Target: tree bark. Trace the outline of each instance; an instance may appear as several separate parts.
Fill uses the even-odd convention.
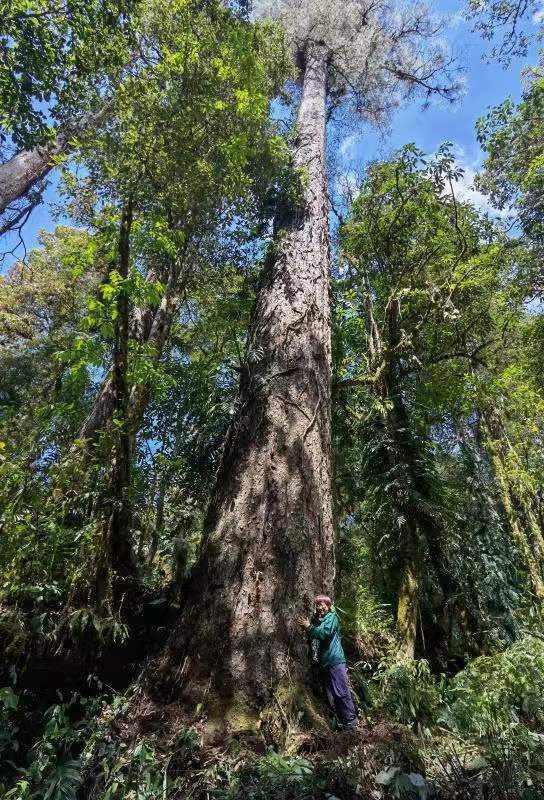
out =
[[[417,636],[417,623],[419,614],[420,592],[420,577],[417,570],[415,559],[406,559],[398,596],[397,613],[397,629],[400,641],[401,654],[408,659],[414,659],[415,655]]]
[[[52,140],[29,150],[23,150],[16,154],[8,161],[0,165],[0,214],[4,213],[11,204],[28,194],[32,188],[46,177],[55,166],[54,157],[71,150],[70,140],[78,136],[82,131],[99,125],[110,112],[112,105],[111,101],[105,101],[98,110],[80,118],[69,121],[61,126]]]
[[[0,165],[0,213],[4,212],[12,203],[24,196],[40,181],[44,179],[55,166],[53,159],[65,150],[67,142],[66,137],[59,133],[52,141],[44,145],[37,146],[30,150],[24,150],[16,154],[8,161]]]
[[[78,439],[82,441],[87,449],[95,442],[98,433],[103,430],[106,424],[112,417],[115,406],[115,395],[113,381],[113,376],[110,370],[103,380],[97,395],[93,403],[92,407],[81,428],[78,435]]]
[[[297,614],[310,612],[314,593],[333,590],[334,570],[331,489],[330,412],[331,355],[329,283],[330,262],[325,165],[327,50],[315,43],[307,49],[294,152],[295,167],[303,172],[303,195],[297,206],[286,209],[277,223],[274,247],[264,272],[249,333],[246,365],[243,371],[234,419],[227,436],[206,523],[201,556],[184,593],[188,600],[163,665],[166,675],[186,658],[186,685],[211,684],[223,700],[222,716],[237,704],[263,706],[283,680],[304,681],[307,644],[296,622]]]
[[[407,498],[412,497],[414,476],[414,456],[409,438],[410,425],[407,411],[403,401],[398,377],[399,369],[394,353],[400,339],[398,323],[400,310],[397,300],[391,299],[388,305],[387,328],[389,347],[385,345],[383,334],[375,318],[372,289],[366,273],[364,277],[364,318],[366,330],[370,373],[373,377],[370,385],[383,410],[383,417],[377,423],[379,438],[386,437],[386,443],[382,449],[382,460],[387,471],[400,470],[404,485],[399,486],[399,477],[392,485],[390,489],[392,503],[399,520],[400,548],[398,562],[400,577],[397,595],[396,624],[401,653],[407,658],[414,659],[416,650],[417,638],[417,624],[420,613],[421,587],[422,580],[420,546],[417,521],[414,517],[413,508],[407,506]]]
[[[167,470],[160,478],[158,484],[158,489],[156,493],[156,506],[155,513],[151,535],[151,539],[147,556],[147,564],[152,565],[157,552],[161,534],[164,528],[164,508],[169,476]]]

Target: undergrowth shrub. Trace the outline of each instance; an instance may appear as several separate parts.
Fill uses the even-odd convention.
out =
[[[0,690],[0,748],[3,758],[14,762],[9,784],[0,788],[1,800],[179,800],[188,796],[213,800],[346,800],[355,796],[361,780],[372,787],[376,797],[424,797],[432,785],[443,799],[541,800],[544,795],[544,736],[539,732],[544,724],[544,640],[532,632],[502,652],[477,658],[451,680],[433,675],[425,660],[394,660],[394,653],[382,661],[370,684],[369,697],[379,718],[385,712],[396,724],[382,723],[382,734],[376,729],[375,759],[369,764],[368,740],[358,752],[356,744],[344,757],[331,760],[270,752],[260,758],[244,750],[221,753],[212,764],[197,729],[181,725],[175,735],[164,737],[161,730],[134,741],[123,741],[115,720],[126,708],[127,697],[86,699],[76,694],[50,708],[25,764],[19,764],[17,717],[21,701],[12,689]],[[331,745],[338,736],[331,732]],[[374,736],[372,725],[367,735]]]
[[[485,780],[497,798],[520,798],[524,800],[539,800],[544,794],[544,736],[538,732],[544,724],[544,640],[531,632],[501,652],[478,657],[453,679],[448,691],[448,711],[446,717],[447,723],[463,737],[478,742],[486,766]]]
[[[271,750],[264,756],[254,760],[244,767],[232,777],[228,788],[211,791],[210,796],[217,800],[341,800],[354,797],[354,788],[349,779],[349,775],[337,764],[316,764],[308,759],[298,756],[286,756]]]
[[[403,724],[417,724],[420,728],[429,727],[437,722],[443,709],[445,685],[445,679],[432,676],[427,660],[422,659],[416,660],[404,659],[400,660],[382,662],[371,683],[370,693],[373,706],[386,711],[394,719]]]
[[[219,763],[210,770],[203,769],[200,762],[201,748],[201,738],[194,728],[182,726],[174,738],[162,739],[160,735],[153,734],[131,741],[122,741],[117,732],[112,735],[108,730],[108,724],[116,716],[116,708],[110,707],[101,727],[97,728],[88,742],[82,755],[89,778],[89,791],[84,797],[89,800],[179,800],[186,797],[190,789],[196,798],[201,796],[200,788],[207,792],[217,775],[224,774]],[[117,710],[123,711],[121,704]]]
[[[76,800],[78,791],[81,785],[83,765],[79,756],[89,734],[89,720],[93,719],[102,704],[102,699],[84,699],[75,693],[68,702],[56,704],[48,709],[45,715],[45,723],[42,733],[35,742],[29,754],[29,763],[17,767],[17,782],[4,795],[5,800]]]
[[[544,722],[544,640],[530,633],[501,652],[476,658],[454,678],[448,693],[448,698],[452,725],[461,733],[478,736],[484,736],[523,722],[542,726]]]
[[[17,753],[19,749],[18,732],[18,725],[15,717],[19,704],[19,698],[10,686],[0,687],[0,763],[6,759],[12,759]]]

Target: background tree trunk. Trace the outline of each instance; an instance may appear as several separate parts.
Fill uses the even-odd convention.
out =
[[[112,584],[114,606],[119,582],[136,575],[136,567],[130,536],[131,508],[130,498],[131,468],[131,440],[129,422],[129,395],[127,381],[129,333],[130,320],[129,313],[129,298],[123,286],[118,296],[112,374],[112,389],[116,419],[111,466],[103,511],[103,548],[97,570],[97,606],[103,606]],[[119,274],[125,281],[129,273],[130,251],[130,236],[132,221],[132,204],[129,199],[123,210],[119,242]]]
[[[27,150],[22,150],[14,155],[11,159],[0,165],[0,214],[4,212],[11,204],[28,194],[33,187],[45,178],[55,167],[54,158],[63,153],[68,153],[72,150],[71,141],[85,130],[99,125],[110,112],[112,107],[111,101],[105,101],[98,110],[80,118],[71,120],[59,128],[54,138],[43,144]]]
[[[531,547],[531,543],[527,534],[526,525],[534,536],[539,530],[538,525],[532,526],[531,519],[524,521],[520,519],[516,507],[516,499],[509,484],[506,469],[503,462],[502,443],[504,436],[500,419],[497,413],[486,409],[479,414],[479,432],[483,441],[483,445],[488,454],[490,464],[511,537],[530,578],[533,591],[540,605],[544,599],[544,581],[542,575],[542,554],[540,547],[542,539],[541,535],[536,535],[535,548]]]
[[[179,297],[186,284],[189,272],[181,269],[181,261],[171,263],[164,294],[157,309],[135,309],[132,325],[136,340],[141,344],[147,344],[153,348],[152,363],[157,364],[162,356],[178,306]],[[111,419],[115,408],[114,376],[110,370],[105,376],[89,413],[80,429],[78,436],[88,451]],[[136,384],[130,389],[128,410],[131,432],[137,432],[150,397],[151,387],[141,384]],[[151,270],[145,279],[151,282],[157,280],[156,273]]]
[[[331,350],[329,287],[330,264],[325,164],[327,52],[322,45],[311,45],[306,54],[302,97],[298,115],[294,165],[303,172],[303,196],[297,207],[287,208],[278,222],[274,247],[265,270],[249,333],[246,365],[242,375],[235,417],[227,436],[206,523],[202,554],[184,594],[188,600],[163,665],[167,675],[187,657],[185,673],[189,685],[204,683],[219,688],[224,708],[249,700],[260,706],[268,701],[274,688],[285,679],[300,680],[306,668],[306,637],[297,626],[297,614],[310,612],[314,593],[333,590],[334,571],[331,487],[330,414]]]
[[[369,370],[372,377],[371,387],[383,410],[381,419],[377,420],[377,434],[384,442],[382,449],[382,462],[389,476],[389,492],[397,517],[399,535],[397,607],[396,618],[401,650],[406,657],[413,658],[419,648],[423,653],[426,649],[422,634],[426,622],[430,640],[443,640],[448,632],[446,622],[449,605],[462,596],[462,588],[449,568],[445,545],[447,534],[442,520],[432,509],[432,493],[425,467],[425,451],[421,441],[416,435],[404,397],[400,363],[398,355],[401,341],[400,304],[398,298],[391,297],[386,307],[385,336],[376,321],[370,283],[366,275],[364,304],[369,356]],[[438,622],[431,625],[421,617],[421,603],[428,565],[433,569],[442,594],[440,612],[436,614]],[[418,639],[418,619],[420,623],[421,643]]]
[[[405,557],[404,570],[398,593],[397,614],[397,628],[400,644],[400,650],[403,656],[412,660],[415,656],[417,637],[417,624],[419,615],[420,595],[420,577],[416,565],[416,559]]]
[[[30,150],[23,150],[15,155],[8,161],[0,165],[0,213],[4,212],[11,204],[28,193],[37,183],[45,178],[54,167],[53,158],[63,152],[66,146],[66,138],[61,133],[49,143],[38,146]]]

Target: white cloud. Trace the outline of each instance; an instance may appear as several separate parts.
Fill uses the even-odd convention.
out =
[[[460,10],[454,13],[453,13],[447,17],[448,24],[450,28],[455,29],[467,24],[468,20],[466,11]]]
[[[488,197],[474,187],[476,175],[481,167],[481,155],[470,157],[462,146],[455,145],[453,149],[457,166],[463,170],[463,174],[453,185],[455,195],[458,200],[468,202],[482,212],[487,213],[495,217],[505,218],[509,213],[505,210],[501,211],[496,209],[492,206]]]
[[[535,25],[542,25],[544,22],[544,0],[542,0],[539,4],[540,7],[536,9],[532,16],[532,20]]]
[[[336,179],[335,194],[339,195],[348,205],[356,199],[360,192],[361,178],[355,171],[347,171],[339,174]]]
[[[469,202],[481,211],[489,213],[497,213],[490,204],[489,199],[474,187],[474,183],[476,175],[476,171],[470,167],[460,162],[459,165],[464,171],[463,176],[454,183],[454,190],[456,198],[462,201]]]
[[[340,144],[339,148],[339,152],[343,159],[349,159],[354,158],[356,154],[356,150],[362,136],[356,132],[345,137]]]

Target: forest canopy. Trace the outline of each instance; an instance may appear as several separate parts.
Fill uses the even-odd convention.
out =
[[[452,114],[471,98],[460,57],[448,41],[454,22],[417,3],[378,0],[230,3],[213,0],[18,0],[0,5],[0,642],[0,796],[9,800],[295,800],[340,800],[404,798],[538,800],[544,792],[544,74],[537,43],[541,12],[529,3],[472,2],[458,9],[498,81],[505,65],[526,67],[515,94],[479,108],[475,131],[466,123],[482,154],[470,186],[460,147],[449,140],[427,150],[394,128],[404,109]],[[349,171],[341,159],[360,136]]]

